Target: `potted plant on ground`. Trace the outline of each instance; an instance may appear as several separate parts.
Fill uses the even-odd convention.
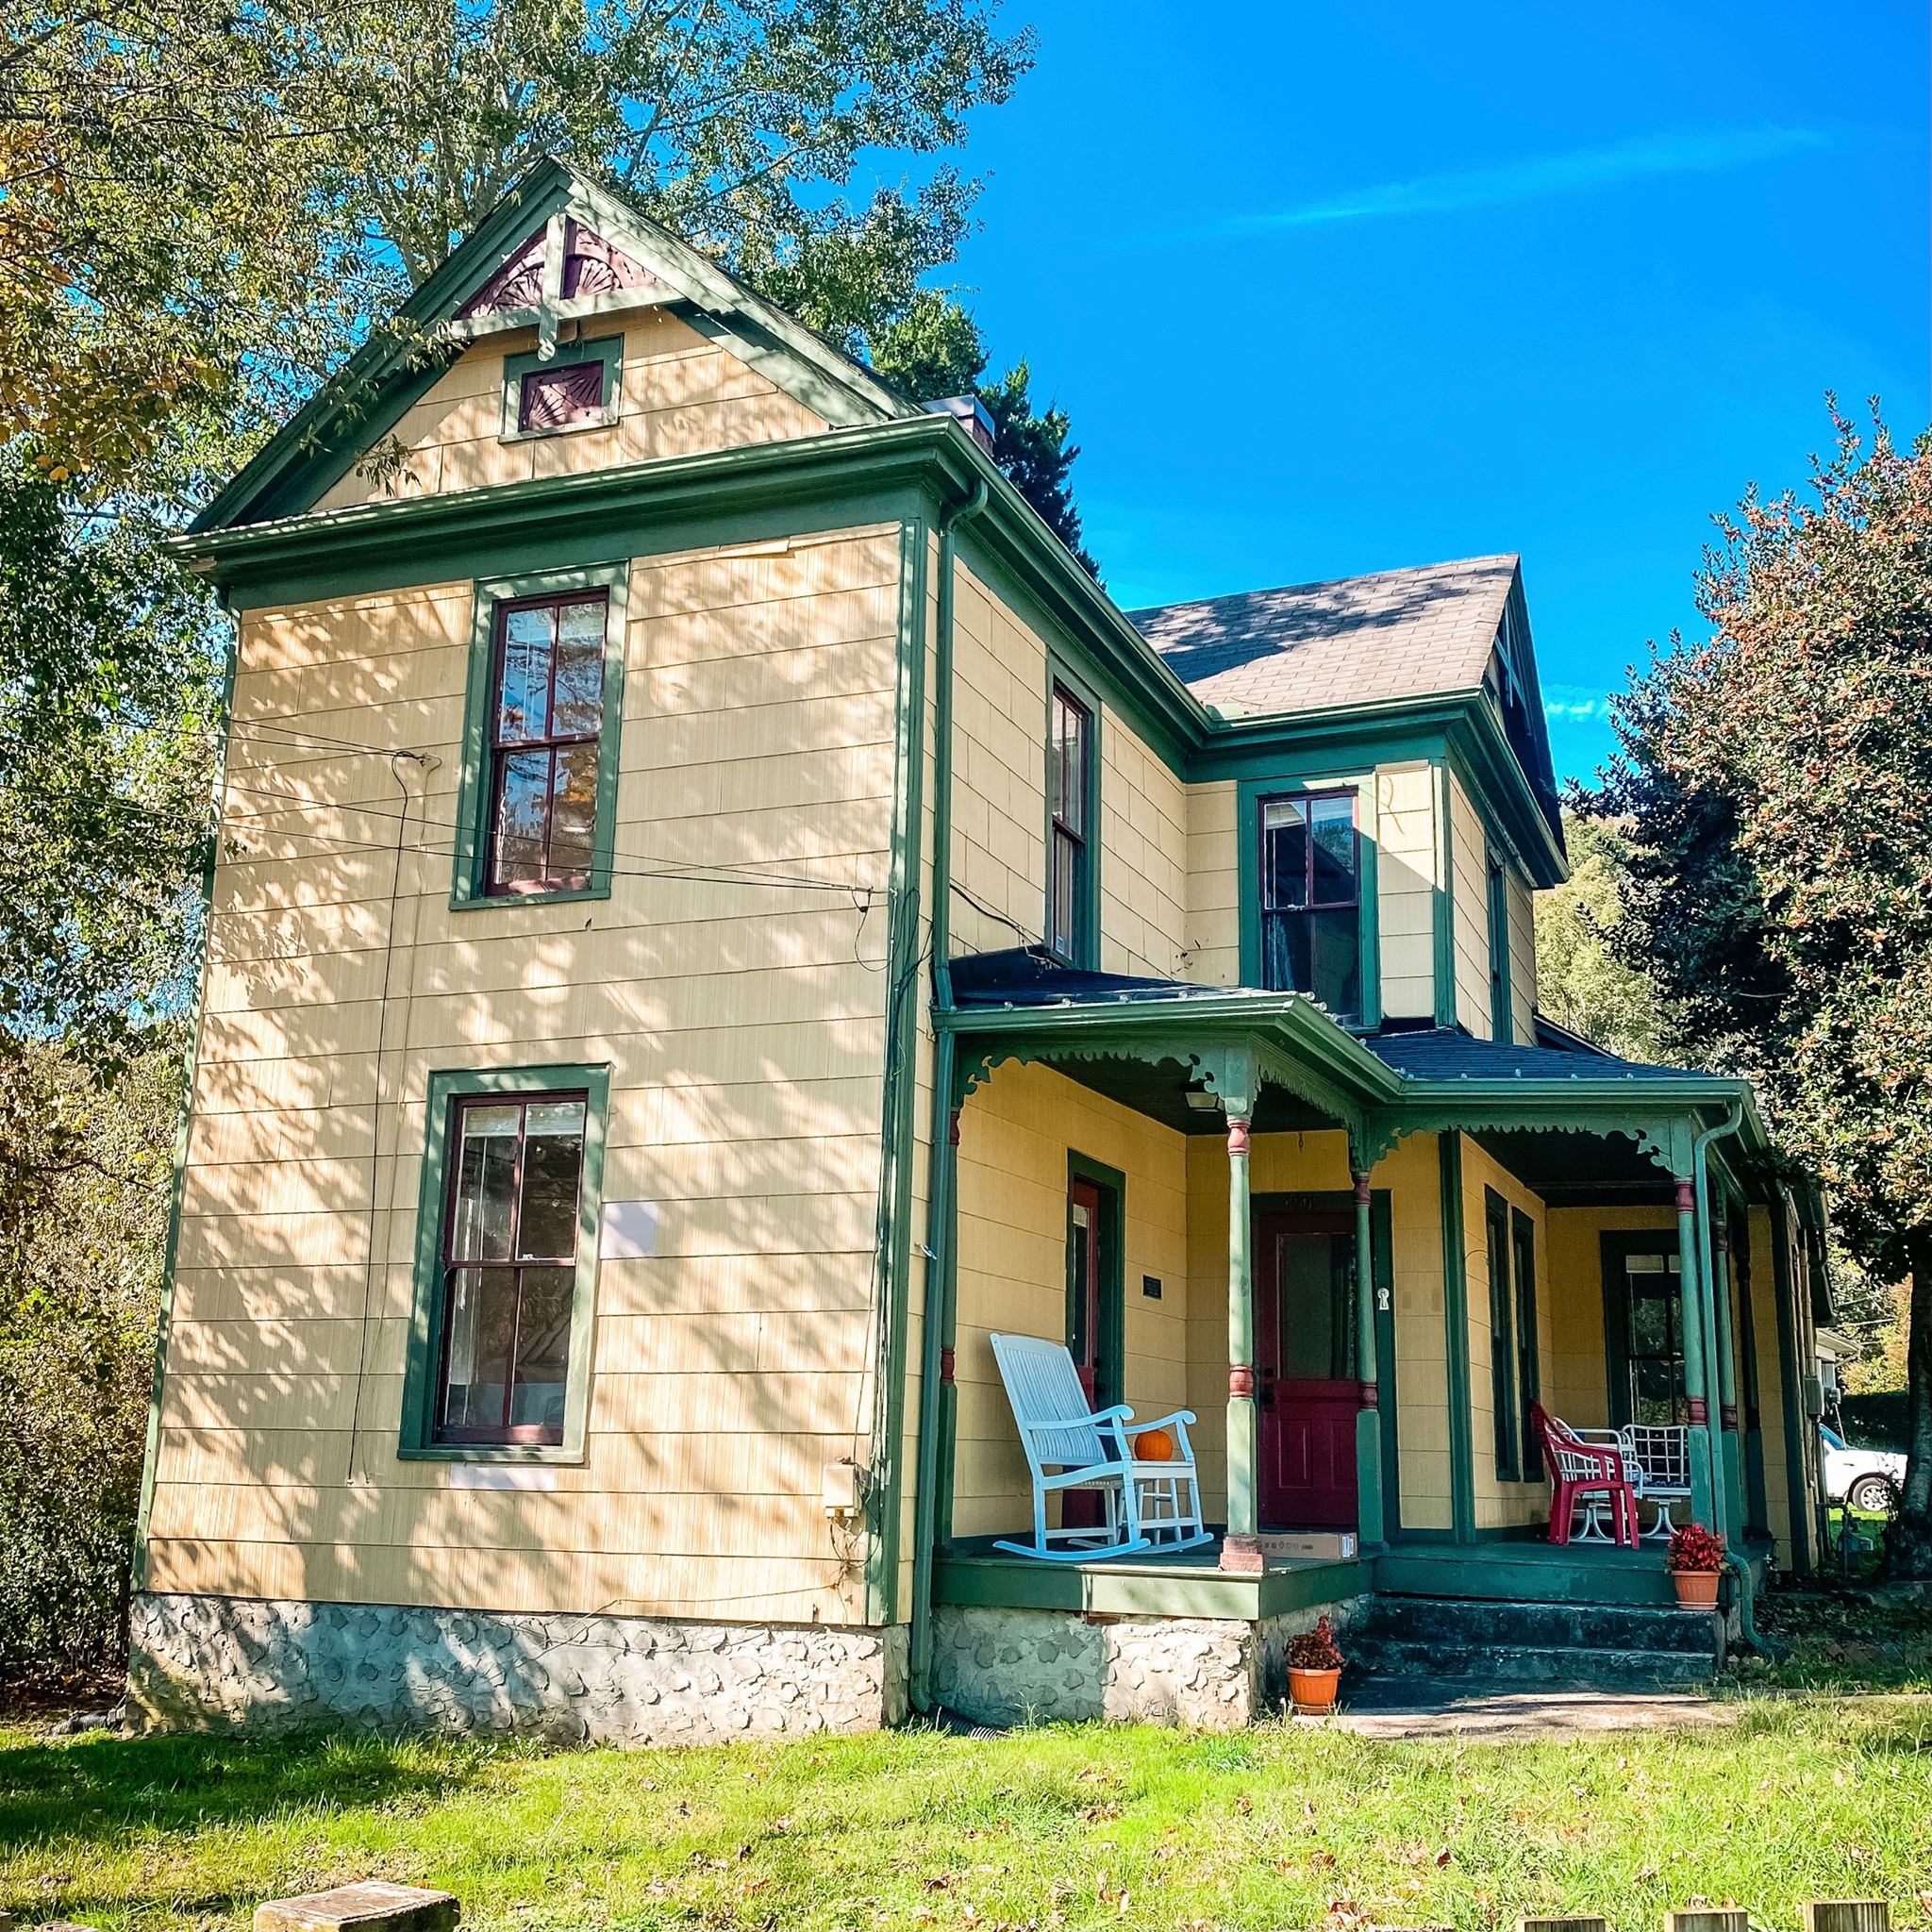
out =
[[[1675,1528],[1671,1536],[1666,1559],[1681,1607],[1709,1608],[1716,1606],[1725,1546],[1723,1537],[1697,1524],[1686,1524]]]
[[[1339,1678],[1345,1660],[1335,1642],[1329,1621],[1325,1614],[1320,1617],[1313,1630],[1291,1637],[1288,1647],[1287,1659],[1291,1707],[1297,1711],[1314,1715],[1331,1712],[1336,1705]]]

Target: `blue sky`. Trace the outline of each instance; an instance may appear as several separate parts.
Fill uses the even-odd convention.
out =
[[[1894,428],[1909,436],[1929,420],[1927,25],[1922,0],[1816,5],[1424,6],[1009,0],[1002,19],[1036,23],[1040,63],[1009,105],[976,117],[964,161],[989,178],[957,276],[1000,363],[1026,355],[1036,389],[1069,408],[1084,452],[1074,472],[1089,539],[1118,601],[1133,606],[1506,550],[1521,551],[1559,771],[1586,775],[1609,749],[1602,701],[1652,639],[1696,625],[1690,584],[1713,513],[1747,486],[1796,483],[1828,434],[1822,394],[1880,395]]]

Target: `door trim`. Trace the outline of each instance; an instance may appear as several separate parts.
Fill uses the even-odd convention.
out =
[[[1074,1181],[1084,1181],[1099,1189],[1102,1209],[1099,1241],[1102,1274],[1098,1288],[1101,1324],[1099,1360],[1109,1379],[1104,1383],[1096,1376],[1095,1407],[1102,1408],[1124,1402],[1125,1373],[1124,1326],[1124,1234],[1127,1176],[1121,1171],[1069,1148],[1066,1196],[1070,1199]]]

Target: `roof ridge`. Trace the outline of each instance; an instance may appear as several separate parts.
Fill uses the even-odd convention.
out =
[[[1513,569],[1521,567],[1521,552],[1498,552],[1298,583],[1260,587],[1137,608],[1126,612],[1131,621],[1159,613],[1264,597],[1334,590],[1342,586],[1375,583],[1399,578],[1412,578],[1491,564],[1509,564]]]

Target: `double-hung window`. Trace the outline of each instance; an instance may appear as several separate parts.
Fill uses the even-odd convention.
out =
[[[600,590],[507,602],[498,607],[495,666],[489,732],[489,827],[484,886],[487,896],[506,896],[587,889],[592,881],[596,838],[608,594]]]
[[[1047,917],[1047,950],[1068,965],[1086,966],[1093,964],[1092,905],[1092,713],[1087,706],[1058,682],[1051,690],[1048,756],[1049,831]]]
[[[1485,1217],[1490,1285],[1492,1414],[1496,1474],[1502,1481],[1540,1480],[1543,1474],[1540,1447],[1530,1422],[1531,1411],[1540,1399],[1540,1345],[1537,1298],[1534,1223],[1520,1209],[1511,1208],[1492,1190],[1487,1190]]]
[[[431,1440],[438,1444],[552,1445],[563,1442],[580,1233],[588,1094],[580,1092],[470,1095],[452,1101],[447,1195],[441,1258],[441,1317]]]
[[[1259,803],[1259,859],[1262,985],[1269,990],[1307,992],[1339,1018],[1357,1018],[1362,1013],[1361,850],[1356,820],[1357,793],[1351,790],[1262,799]]]

